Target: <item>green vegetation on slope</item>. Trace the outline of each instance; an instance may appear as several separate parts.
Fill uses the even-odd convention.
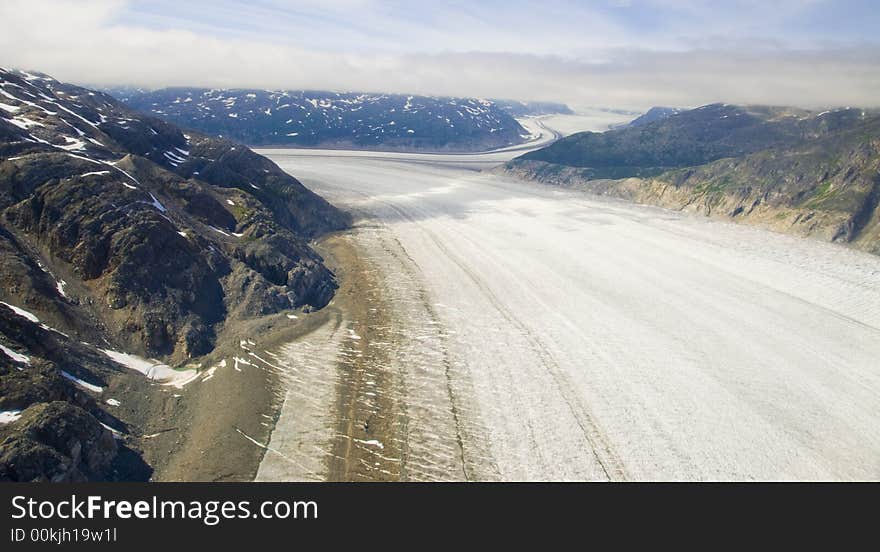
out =
[[[521,156],[507,165],[507,170],[521,176],[646,203],[752,221],[780,230],[837,241],[850,242],[870,251],[880,251],[877,207],[880,189],[880,112],[848,109],[816,113],[794,108],[712,105],[671,115],[656,121],[601,133],[587,132],[573,135],[544,148]]]

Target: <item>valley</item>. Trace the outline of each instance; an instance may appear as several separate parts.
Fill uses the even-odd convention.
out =
[[[355,214],[354,229],[317,245],[341,279],[341,290],[328,309],[339,309],[303,338],[271,350],[282,381],[280,410],[257,473],[257,480],[830,480],[875,479],[880,475],[880,434],[876,422],[880,393],[876,362],[880,349],[880,257],[831,244],[517,180],[485,170],[519,154],[433,155],[302,150],[261,150],[268,157],[333,203]]]
[[[400,152],[390,148],[259,149],[192,131],[132,110],[106,94],[59,82],[43,74],[1,70],[0,75],[1,280],[6,284],[0,309],[0,480],[136,480],[179,481],[860,480],[880,477],[880,431],[875,423],[880,404],[880,259],[877,255],[877,113],[850,109],[825,111],[718,104],[691,110],[655,109],[636,125],[625,125],[632,113],[602,110],[512,118],[540,104],[481,104],[515,122],[518,138],[486,151]]]

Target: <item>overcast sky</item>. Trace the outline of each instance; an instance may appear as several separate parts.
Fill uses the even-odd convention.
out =
[[[400,92],[563,101],[577,107],[597,106],[639,109],[657,105],[692,106],[713,102],[790,104],[809,106],[880,106],[880,9],[876,0],[598,0],[488,1],[278,0],[0,0],[0,66],[40,70],[66,81],[92,85],[179,86],[294,88]]]

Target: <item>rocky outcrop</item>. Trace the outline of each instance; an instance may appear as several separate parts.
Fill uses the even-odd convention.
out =
[[[0,478],[19,480],[70,480],[131,477],[133,473],[150,473],[136,462],[137,436],[125,430],[129,424],[142,424],[133,406],[124,420],[109,413],[106,401],[97,401],[107,384],[134,390],[138,401],[154,393],[143,375],[114,362],[103,350],[121,351],[163,361],[173,367],[195,364],[223,339],[222,331],[253,318],[292,309],[318,309],[329,303],[336,288],[335,278],[307,240],[347,226],[350,219],[268,160],[233,142],[187,132],[159,119],[135,113],[108,95],[57,82],[46,75],[0,70],[0,346],[0,411],[16,413],[14,422],[0,424],[4,444],[0,462]],[[120,466],[114,443],[103,424],[113,429],[127,466]],[[52,434],[47,428],[54,424],[60,433]]]
[[[242,271],[263,290],[262,305],[254,310],[265,313],[308,305],[318,309],[329,301],[334,289],[333,277],[304,239],[346,226],[349,219],[266,159],[232,142],[185,134],[167,123],[131,112],[109,96],[65,85],[40,75],[4,72],[2,84],[8,107],[0,117],[0,124],[11,136],[0,145],[0,205],[3,231],[25,257],[37,259],[50,273],[56,271],[81,284],[76,300],[89,302],[89,310],[105,327],[114,329],[115,342],[127,350],[155,357],[189,358],[210,352],[216,338],[215,326],[229,314],[229,279]],[[58,295],[45,289],[36,295]]]
[[[24,410],[16,421],[0,427],[0,481],[35,481],[72,482],[106,479],[110,468],[117,454],[118,447],[112,433],[106,429],[91,415],[81,408],[67,402],[55,401],[34,405]]]
[[[104,390],[112,379],[137,388],[140,396],[151,393],[141,374],[120,371],[120,367],[94,346],[74,339],[37,319],[29,312],[0,303],[0,331],[2,350],[0,354],[0,480],[27,481],[33,480],[72,481],[87,479],[143,479],[149,477],[150,471],[136,451],[137,437],[129,431],[129,424],[105,409]],[[54,426],[62,433],[60,437],[47,432],[45,428]],[[112,434],[113,443],[108,445],[107,436]],[[48,404],[55,405],[49,410],[42,410]],[[78,451],[87,454],[79,458]],[[143,421],[134,419],[135,424]]]

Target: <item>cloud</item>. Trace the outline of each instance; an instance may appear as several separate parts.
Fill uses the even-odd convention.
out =
[[[545,9],[517,7],[518,2],[447,3],[442,11],[419,11],[418,4],[352,0],[323,3],[262,1],[244,16],[241,3],[225,0],[201,6],[205,13],[197,18],[192,2],[174,11],[166,1],[132,4],[119,0],[4,0],[0,7],[5,32],[0,37],[0,64],[44,71],[63,80],[94,85],[183,86],[334,89],[567,101],[575,107],[595,106],[645,108],[654,105],[692,106],[711,102],[875,106],[880,102],[880,45],[854,35],[845,41],[807,39],[791,35],[750,34],[742,30],[751,17],[762,22],[814,17],[820,0],[783,0],[773,15],[757,19],[760,1],[742,0],[711,10],[705,2],[660,0],[598,3],[586,10],[580,2],[550,2]],[[694,32],[695,21],[704,21],[705,33]],[[639,9],[638,17],[624,14]]]

